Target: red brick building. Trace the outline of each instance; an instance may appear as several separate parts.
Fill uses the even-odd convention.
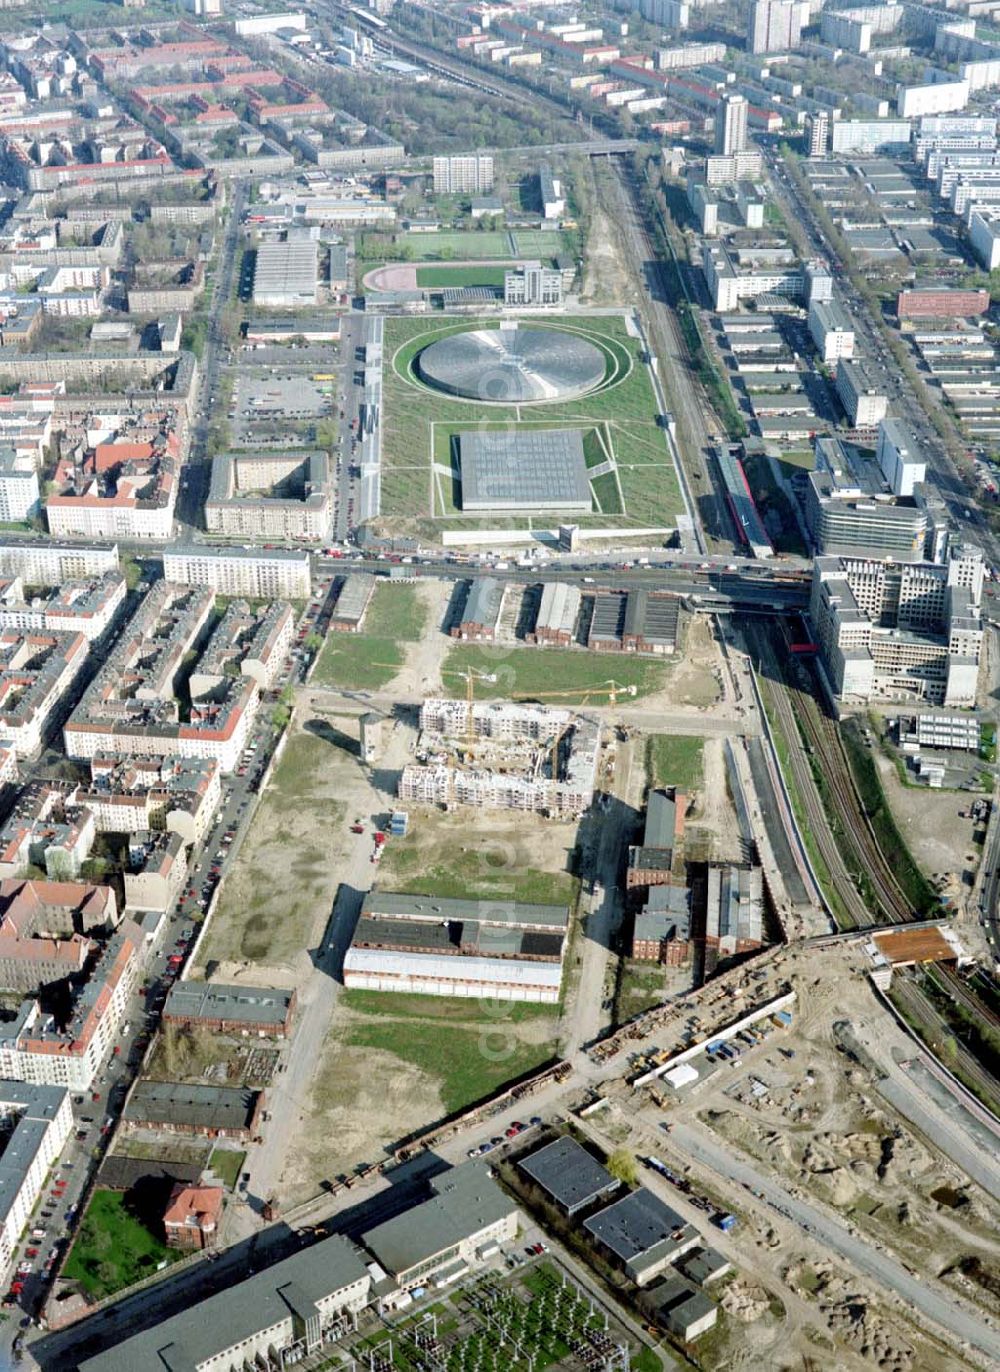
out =
[[[986,313],[990,305],[989,291],[984,288],[974,289],[950,288],[914,288],[901,291],[897,298],[897,315],[900,320],[907,318],[955,318],[975,316]]]
[[[208,1248],[217,1238],[223,1205],[223,1187],[195,1187],[178,1183],[174,1186],[164,1217],[165,1241],[169,1247],[194,1250]]]

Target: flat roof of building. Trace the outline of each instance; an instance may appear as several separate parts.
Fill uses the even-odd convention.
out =
[[[650,1191],[643,1187],[638,1188],[602,1210],[585,1222],[585,1228],[625,1263],[670,1239],[686,1227],[686,1221]]]
[[[165,549],[163,555],[165,563],[168,558],[199,558],[222,561],[232,559],[238,560],[270,562],[285,562],[308,565],[310,558],[309,552],[286,549],[268,549],[249,547],[218,546],[176,543]]]
[[[211,1085],[168,1082],[140,1081],[135,1087],[123,1112],[123,1119],[140,1123],[146,1122],[179,1125],[202,1129],[246,1129],[252,1122],[261,1092],[246,1088],[230,1088]]]
[[[946,937],[942,929],[935,926],[916,929],[904,929],[884,931],[873,935],[873,941],[881,953],[891,962],[898,965],[942,961],[955,961],[958,955],[956,948]]]
[[[361,1240],[388,1272],[398,1275],[453,1248],[464,1240],[497,1223],[513,1212],[517,1207],[490,1177],[488,1169],[480,1163],[468,1162],[430,1180],[431,1198],[364,1233]]]
[[[542,930],[563,931],[568,927],[569,911],[564,906],[523,903],[508,899],[444,898],[435,896],[371,890],[364,898],[362,909],[363,917],[383,917],[435,923],[475,921],[482,925],[496,924],[516,927],[520,926]]]
[[[581,1144],[571,1137],[564,1135],[519,1161],[516,1166],[570,1214],[613,1192],[620,1183]]]
[[[266,1025],[282,1026],[286,1021],[295,992],[250,986],[186,981],[179,981],[169,990],[164,1006],[164,1014],[195,1019],[224,1019]]]
[[[563,509],[589,512],[593,504],[584,453],[582,431],[577,429],[524,429],[519,426],[515,430],[467,431],[458,435],[461,470],[463,509]]]
[[[310,1246],[209,1298],[190,1305],[179,1313],[81,1363],[79,1372],[136,1372],[140,1369],[162,1369],[166,1372],[193,1372],[220,1354],[295,1315],[301,1320],[316,1316],[319,1303],[366,1277],[365,1263],[355,1246],[342,1235],[335,1235]]]

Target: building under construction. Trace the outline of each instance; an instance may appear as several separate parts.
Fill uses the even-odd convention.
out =
[[[601,734],[597,722],[562,709],[531,704],[483,703],[435,698],[425,701],[421,711],[421,729],[416,762],[404,768],[399,783],[399,798],[416,803],[522,810],[562,818],[579,817],[590,806],[595,788]]]

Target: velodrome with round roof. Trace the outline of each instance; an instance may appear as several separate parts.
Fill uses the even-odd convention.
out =
[[[416,372],[425,383],[455,397],[496,404],[523,404],[551,402],[579,398],[604,383],[607,361],[601,349],[582,336],[559,329],[504,324],[498,329],[472,329],[446,336],[424,349],[416,360]]]

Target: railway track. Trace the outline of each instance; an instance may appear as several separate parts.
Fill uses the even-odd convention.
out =
[[[954,1056],[943,1064],[950,1070],[957,1073],[981,1095],[995,1114],[1000,1110],[1000,1084],[956,1037],[953,1031],[918,985],[912,972],[902,972],[894,977],[892,994],[899,1007],[915,1026],[935,1057],[940,1058],[943,1044],[947,1042],[954,1045]]]
[[[764,627],[747,627],[745,633],[754,644],[760,669],[759,684],[763,695],[787,744],[789,765],[795,790],[802,803],[810,837],[836,891],[843,913],[850,921],[849,927],[861,927],[872,922],[871,915],[846,864],[842,848],[831,828],[808,756],[803,747],[794,711],[786,689],[770,632]],[[843,918],[837,913],[837,923],[843,926]]]
[[[793,711],[807,740],[812,755],[818,764],[838,819],[855,853],[880,909],[889,923],[907,923],[915,917],[914,908],[897,881],[890,862],[880,845],[865,811],[836,722],[821,708],[814,690],[817,684],[810,669],[800,662],[798,670],[810,672],[808,688],[783,676]]]
[[[967,1010],[995,1028],[1000,1027],[1000,1016],[976,994],[958,972],[942,964],[935,966],[933,973],[941,985],[956,1002],[964,1005]]]

